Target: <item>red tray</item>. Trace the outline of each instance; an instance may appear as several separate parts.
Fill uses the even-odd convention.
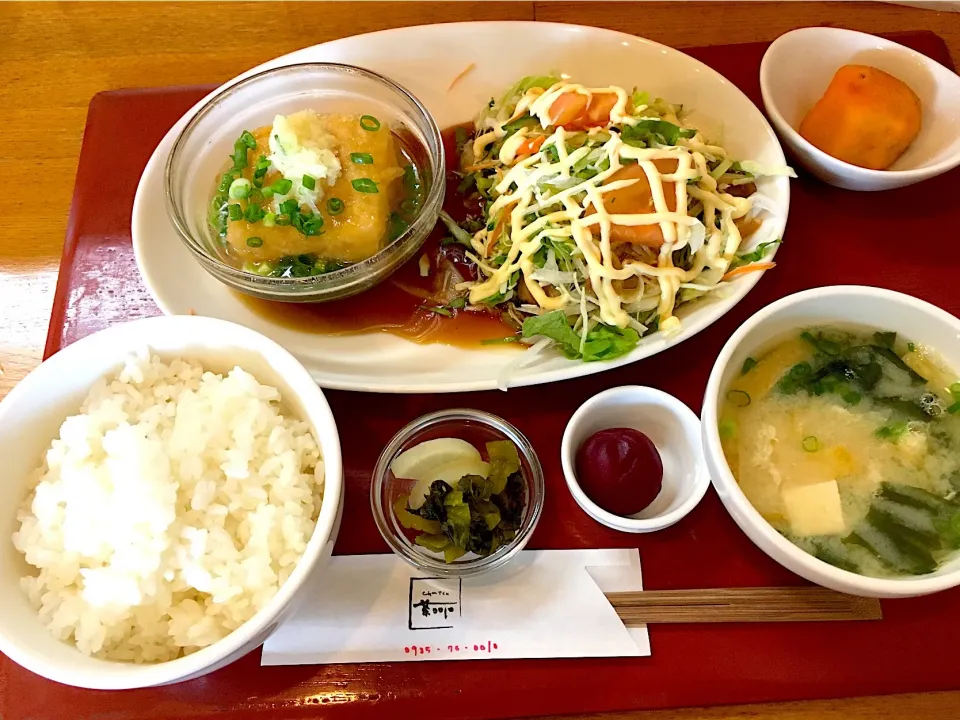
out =
[[[691,626],[657,626],[651,629],[652,658],[477,661],[260,668],[258,651],[213,675],[177,686],[109,694],[55,685],[0,657],[0,714],[5,720],[98,717],[145,720],[204,717],[378,717],[483,718],[813,698],[960,688],[960,590],[924,598],[884,602],[881,622]],[[849,283],[888,287],[918,296],[957,314],[960,310],[953,232],[943,231],[960,223],[960,207],[949,202],[929,204],[929,184],[878,194],[845,192],[804,177],[795,182],[786,242],[778,254],[779,265],[730,314],[694,339],[635,365],[556,386],[460,395],[376,396],[339,392],[327,393],[342,432],[346,482],[345,515],[337,553],[386,553],[368,508],[369,477],[378,451],[397,429],[416,416],[442,408],[467,405],[504,415],[527,434],[542,458],[548,486],[544,514],[530,545],[534,548],[639,547],[647,586],[658,589],[796,584],[803,582],[764,555],[735,526],[712,491],[688,518],[667,531],[641,536],[621,534],[596,524],[579,509],[565,488],[559,461],[559,444],[564,423],[579,404],[603,388],[636,382],[671,391],[697,411],[713,359],[733,330],[751,314],[778,297],[812,286]],[[138,277],[129,240],[130,208],[141,169],[165,131],[207,88],[114,91],[95,96],[90,108],[46,354],[117,321],[158,313]],[[688,51],[720,71],[760,104],[757,73],[765,43]],[[939,37],[926,32],[896,38],[950,66],[949,52]],[[960,170],[935,180],[941,198],[960,192]]]

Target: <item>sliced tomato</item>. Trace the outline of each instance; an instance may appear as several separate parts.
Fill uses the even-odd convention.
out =
[[[613,93],[596,93],[589,97],[576,92],[566,92],[557,97],[550,107],[551,125],[567,129],[582,130],[605,125],[610,122],[610,113],[617,101],[617,95]]]
[[[565,92],[556,98],[549,108],[550,125],[557,127],[564,127],[580,118],[586,110],[590,99],[585,95],[575,92]]]
[[[603,185],[626,179],[637,179],[636,183],[604,194],[604,206],[609,214],[639,214],[652,213],[656,210],[647,176],[639,164],[630,164],[621,168],[604,181]],[[612,245],[625,243],[655,248],[659,248],[665,241],[659,224],[629,226],[612,224],[610,234]],[[663,192],[668,209],[673,213],[676,209],[676,194],[675,183],[671,181],[662,181]],[[653,161],[659,171],[664,174],[676,172],[679,163],[672,159],[657,159]],[[594,235],[599,236],[600,228],[595,224],[592,229]],[[589,216],[597,211],[591,206],[585,214]]]
[[[585,128],[607,125],[610,121],[610,114],[618,99],[616,93],[599,93],[592,96],[587,108],[586,117],[584,121]]]

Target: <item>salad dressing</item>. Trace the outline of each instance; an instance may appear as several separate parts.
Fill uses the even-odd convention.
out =
[[[630,111],[628,93],[617,87],[591,89],[577,84],[558,82],[545,89],[537,87],[527,90],[506,122],[484,119],[472,149],[476,155],[505,136],[496,158],[505,166],[494,188],[497,196],[486,214],[490,217],[509,212],[511,241],[501,265],[492,269],[482,259],[489,244],[486,230],[474,237],[475,261],[488,277],[470,287],[470,303],[479,304],[489,297],[507,295],[512,279],[519,270],[526,290],[543,310],[562,309],[571,303],[570,291],[554,284],[553,292],[546,292],[536,278],[533,260],[547,239],[566,227],[583,258],[587,282],[595,294],[600,322],[622,328],[631,326],[643,333],[648,329],[624,309],[637,295],[620,293],[622,282],[636,276],[651,276],[659,286],[657,312],[662,330],[680,325],[672,313],[681,285],[708,286],[694,281],[707,269],[725,272],[743,239],[735,222],[747,216],[752,203],[720,191],[718,182],[707,165],[707,157],[723,160],[719,175],[733,167],[722,148],[706,144],[695,130],[672,147],[635,147],[624,142],[617,131],[598,149],[587,144],[570,152],[566,142],[570,128],[587,124],[590,137],[614,125],[631,126],[659,117],[646,117],[644,103]],[[517,161],[518,149],[528,145],[529,127],[521,127],[508,137],[504,128],[526,112],[552,133],[542,141],[539,151]],[[658,263],[618,262],[613,248],[626,240],[659,249]],[[608,166],[591,177],[571,184],[574,167],[591,158]],[[649,212],[639,211],[631,204],[631,212],[616,212],[612,206],[618,198],[649,196]],[[673,266],[673,252],[688,247],[696,259],[689,270]],[[704,223],[688,214],[689,198],[695,198],[704,212]],[[557,177],[556,183],[568,185],[559,191],[543,190],[543,180]],[[562,208],[529,221],[529,216],[555,207]],[[657,225],[659,232],[640,228]],[[626,163],[636,163],[641,173]]]

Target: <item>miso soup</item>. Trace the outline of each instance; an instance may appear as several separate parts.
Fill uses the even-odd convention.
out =
[[[724,392],[719,428],[726,459],[744,494],[769,523],[800,548],[833,565],[865,575],[884,577],[927,574],[960,547],[960,384],[955,373],[945,368],[933,350],[897,337],[895,333],[847,327],[819,327],[798,331],[755,358],[749,358]]]

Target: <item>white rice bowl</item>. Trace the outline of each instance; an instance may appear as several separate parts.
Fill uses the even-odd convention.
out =
[[[66,419],[30,483],[32,490],[18,514],[13,543],[38,574],[22,577],[21,584],[44,624],[60,640],[73,642],[82,653],[105,659],[142,663],[172,660],[218,641],[262,609],[293,571],[313,533],[323,496],[324,468],[320,448],[307,423],[281,414],[280,392],[237,367],[224,376],[203,371],[202,365],[178,359],[167,363],[145,353],[129,359],[120,373],[96,382],[77,414]]]

